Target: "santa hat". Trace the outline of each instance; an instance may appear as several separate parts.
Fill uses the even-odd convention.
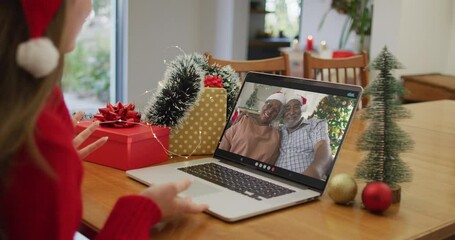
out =
[[[277,92],[269,96],[266,100],[266,101],[271,100],[276,100],[280,101],[283,105],[286,103],[286,99],[284,93],[280,92]]]
[[[306,111],[307,107],[307,99],[304,97],[300,95],[296,94],[294,96],[287,101],[288,102],[292,100],[297,100],[302,104],[301,111]]]
[[[26,70],[36,78],[44,77],[48,75],[57,67],[59,58],[59,52],[50,39],[44,36],[48,26],[56,14],[61,5],[62,0],[20,0],[21,2],[26,22],[28,26],[29,39],[25,42],[19,44],[16,54],[16,60],[19,66]]]

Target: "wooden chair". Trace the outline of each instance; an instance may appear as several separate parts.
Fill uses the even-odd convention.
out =
[[[331,59],[325,59],[312,56],[310,52],[304,52],[304,77],[307,78],[325,81],[358,85],[362,86],[364,88],[368,86],[368,58],[367,54],[364,50],[361,54],[351,57]],[[368,100],[366,97],[362,97],[362,106],[367,106]]]
[[[229,65],[238,73],[241,80],[243,80],[247,72],[253,71],[260,72],[275,74],[286,75],[290,75],[289,57],[287,53],[283,53],[282,55],[278,57],[256,60],[247,60],[243,61],[237,60],[227,60],[215,58],[209,53],[207,51],[204,55],[206,56],[210,65],[217,64],[221,66]]]

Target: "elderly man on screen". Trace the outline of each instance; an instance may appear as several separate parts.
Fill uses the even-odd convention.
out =
[[[281,142],[279,159],[277,159],[276,166],[300,173],[319,179],[323,179],[328,169],[331,165],[332,159],[330,148],[330,142],[328,134],[328,125],[326,120],[313,118],[305,120],[302,116],[302,108],[306,103],[306,99],[301,96],[297,95],[288,100],[285,106],[283,119],[284,125],[281,129],[282,138]]]

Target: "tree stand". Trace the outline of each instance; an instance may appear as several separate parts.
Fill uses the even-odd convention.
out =
[[[392,194],[392,204],[397,203],[399,203],[401,200],[401,187],[400,185],[396,185],[392,187],[391,186]]]

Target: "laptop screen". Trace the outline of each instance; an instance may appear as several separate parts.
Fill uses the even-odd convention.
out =
[[[259,73],[250,73],[246,76],[236,103],[235,110],[231,115],[215,152],[215,157],[232,161],[296,182],[304,184],[316,190],[323,191],[325,187],[356,108],[362,89],[358,86],[338,84],[297,78]]]

